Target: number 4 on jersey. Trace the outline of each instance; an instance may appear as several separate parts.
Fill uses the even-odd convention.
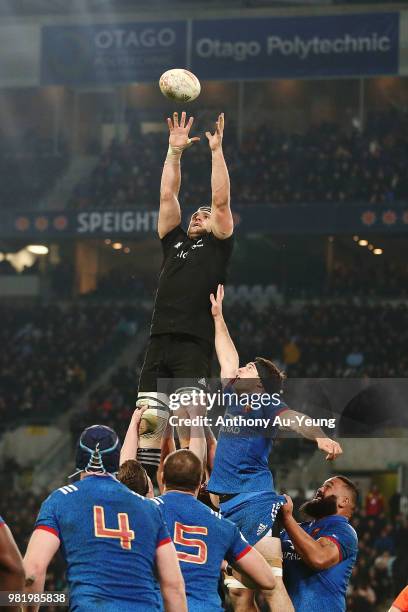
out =
[[[94,528],[96,537],[119,539],[122,549],[131,550],[131,544],[135,537],[134,531],[130,529],[128,514],[126,513],[117,513],[119,529],[107,528],[105,525],[105,517],[104,508],[100,506],[94,506]]]

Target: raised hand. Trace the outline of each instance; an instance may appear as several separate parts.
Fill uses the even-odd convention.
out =
[[[218,317],[222,317],[222,304],[224,296],[224,288],[222,284],[218,284],[217,293],[215,298],[214,294],[210,294],[210,300],[212,305],[211,312],[214,318]]]
[[[327,453],[326,460],[334,460],[343,453],[342,449],[339,443],[329,438],[316,438],[316,442],[319,449],[323,452]]]
[[[281,509],[280,507],[280,512],[283,519],[289,516],[292,516],[293,512],[293,502],[290,496],[286,494],[284,494],[285,500],[286,498],[286,503],[282,505]]]
[[[209,142],[210,150],[214,151],[222,147],[223,134],[224,130],[224,113],[221,113],[217,119],[216,126],[214,134],[208,131],[205,134]]]
[[[169,129],[169,142],[170,146],[183,150],[191,145],[195,142],[199,141],[200,137],[189,138],[189,133],[195,118],[190,117],[186,125],[186,114],[183,110],[179,123],[178,115],[177,111],[173,113],[173,121],[171,118],[167,118],[167,122]]]

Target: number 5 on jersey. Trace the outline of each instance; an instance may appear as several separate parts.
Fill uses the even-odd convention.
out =
[[[208,528],[203,526],[190,526],[184,525],[178,522],[175,522],[174,533],[174,543],[186,547],[199,549],[196,554],[177,551],[178,560],[190,563],[203,564],[207,563],[207,544],[202,540],[198,539],[186,538],[184,534],[193,535],[208,535]]]
[[[94,514],[94,531],[96,537],[119,539],[122,549],[131,550],[132,541],[135,537],[134,531],[130,529],[128,514],[126,513],[117,513],[119,529],[107,528],[105,524],[105,517],[104,508],[100,506],[93,506]]]

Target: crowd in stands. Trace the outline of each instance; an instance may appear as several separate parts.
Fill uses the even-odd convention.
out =
[[[408,181],[405,170],[405,163],[408,147],[407,131],[408,115],[394,110],[370,115],[363,129],[351,125],[347,130],[332,122],[311,126],[308,132],[287,134],[266,124],[246,132],[241,147],[237,143],[235,130],[226,129],[224,149],[231,177],[232,198],[235,204],[269,204],[355,202],[375,204],[395,202],[408,196]],[[135,206],[157,208],[161,170],[167,147],[167,133],[142,134],[134,128],[124,143],[114,140],[103,154],[91,175],[76,187],[71,205],[78,208],[122,208]],[[210,156],[204,136],[201,143],[186,153],[183,162],[183,178],[180,199],[185,205],[197,206],[210,202]]]
[[[151,298],[153,294],[140,277],[140,272],[136,272],[131,268],[124,268],[118,267],[112,269],[98,279],[96,289],[87,296],[94,297],[114,299],[136,299]]]
[[[376,306],[306,305],[294,310],[271,307],[260,313],[249,304],[235,304],[225,307],[231,332],[243,360],[250,359],[256,354],[267,354],[276,359],[286,368],[290,376],[363,376],[367,374],[381,376],[404,376],[408,367],[403,348],[406,344],[408,310],[406,306]],[[90,374],[97,355],[134,315],[133,311],[98,308],[99,315],[89,307],[82,306],[79,310],[72,306],[66,312],[50,309],[36,309],[37,318],[30,314],[31,323],[27,323],[27,315],[3,311],[2,344],[12,347],[14,360],[18,357],[23,366],[12,373],[20,382],[20,388],[38,388],[33,379],[33,354],[41,361],[36,371],[40,386],[38,394],[33,396],[31,411],[36,408],[50,388],[65,386],[65,394],[69,397],[83,386]],[[374,486],[365,500],[361,500],[359,509],[352,520],[360,539],[358,560],[350,581],[347,608],[350,612],[372,612],[385,609],[408,575],[408,517],[401,510],[401,503],[396,494],[386,503]],[[85,426],[98,422],[113,426],[123,438],[133,411],[142,359],[142,354],[133,367],[120,366],[106,383],[90,394],[86,408],[72,418],[71,427],[74,440]],[[19,495],[14,492],[2,497],[2,511],[12,528],[23,551],[41,498],[26,493]],[[48,585],[57,590],[64,586],[64,565],[59,556],[48,573]],[[0,474],[0,483],[14,468],[6,464]],[[47,372],[48,390],[41,387],[43,370]],[[1,368],[3,375],[7,374],[7,360],[3,360]],[[54,377],[57,369],[63,373],[64,380]],[[24,397],[19,394],[17,405],[21,407]],[[302,501],[300,492],[295,507]],[[81,337],[86,337],[86,343],[81,345]],[[26,373],[31,384],[24,382]],[[44,355],[49,353],[49,360],[44,361]],[[14,392],[19,393],[15,383]]]
[[[40,200],[53,186],[55,182],[67,167],[68,155],[66,147],[63,143],[59,143],[58,151],[54,147],[54,143],[48,138],[41,137],[34,129],[26,132],[18,142],[9,140],[3,136],[0,140],[0,208],[4,209],[19,208],[23,210],[38,207]]]
[[[339,260],[335,262],[332,272],[328,274],[322,267],[322,271],[310,276],[290,267],[277,275],[270,272],[266,277],[271,283],[247,285],[238,283],[227,283],[226,292],[228,302],[252,302],[262,305],[272,300],[315,299],[349,300],[357,298],[364,300],[383,298],[407,299],[408,295],[408,267],[403,260],[397,261],[391,257],[382,260],[368,261],[366,266],[357,259],[348,264]],[[140,270],[136,270],[130,265],[113,268],[104,274],[98,276],[96,289],[87,295],[93,297],[126,300],[137,298],[153,299],[156,289],[156,276],[149,274],[142,278]],[[66,261],[50,269],[50,285],[55,296],[72,296],[74,289],[74,271],[72,266]],[[0,275],[8,275],[17,273],[8,261],[2,261],[0,265]],[[253,258],[249,263],[250,270],[259,266],[260,255],[255,251],[248,256]],[[26,269],[21,274],[38,274],[38,264]],[[241,269],[240,276],[250,277],[251,273]]]
[[[42,502],[48,496],[49,492],[45,490],[36,494],[32,493],[29,488],[21,489],[15,489],[12,485],[13,473],[20,468],[11,460],[1,464],[0,469],[0,480],[1,500],[0,509],[1,515],[12,531],[14,537],[21,553],[24,555],[30,537],[34,527],[34,523]],[[66,588],[65,571],[65,564],[60,551],[50,565],[46,577],[46,587],[48,591],[61,591]],[[58,608],[48,606],[40,608],[49,612],[58,612]]]
[[[347,297],[379,297],[406,299],[408,296],[408,267],[403,260],[397,261],[393,257],[392,260],[385,260],[380,263],[383,265],[369,266],[363,266],[360,261],[357,265],[351,264],[347,265],[341,262],[336,262],[332,273],[326,281],[321,293],[325,296],[342,298]],[[302,293],[308,296],[306,283]]]
[[[389,602],[406,586],[408,575],[408,517],[406,513],[400,512],[400,504],[399,495],[395,493],[389,500],[387,511],[382,497],[375,485],[351,521],[359,536],[359,552],[356,565],[353,570],[348,591],[347,602],[347,610],[351,612],[374,612],[378,610],[388,610]],[[380,503],[372,503],[374,495]]]
[[[269,356],[286,371],[289,379],[316,378],[403,378],[408,376],[408,359],[406,353],[408,338],[408,307],[404,305],[383,305],[361,306],[350,304],[331,304],[305,305],[293,308],[270,306],[259,312],[252,304],[243,302],[225,306],[226,317],[242,363],[250,361],[257,355]],[[124,434],[134,407],[143,353],[133,367],[120,367],[105,385],[95,390],[89,397],[87,407],[72,418],[74,440],[83,427],[96,422],[104,423],[117,429],[120,434]],[[214,373],[218,372],[214,363]]]
[[[24,418],[25,422],[40,422],[44,419],[52,417],[69,407],[72,400],[89,382],[93,375],[115,355],[115,350],[131,335],[135,333],[143,312],[128,306],[86,306],[77,304],[65,307],[56,305],[14,308],[1,306],[1,318],[0,341],[4,349],[0,357],[0,430],[19,418]]]
[[[392,305],[358,305],[351,303],[306,304],[296,307],[278,307],[272,304],[260,312],[256,311],[253,303],[234,303],[227,311],[226,316],[240,355],[243,362],[251,360],[256,355],[269,355],[281,363],[291,377],[403,377],[408,375],[408,363],[405,348],[407,342],[408,308],[406,304]]]
[[[397,492],[385,502],[375,485],[365,499],[361,500],[359,507],[351,521],[358,534],[359,540],[359,552],[357,562],[353,570],[347,593],[347,612],[383,612],[388,609],[390,603],[406,584],[408,575],[408,515],[403,511],[400,496]],[[10,475],[15,467],[12,463],[3,464],[0,474],[0,485],[2,493],[1,510],[3,517],[10,526],[19,548],[24,554],[40,505],[47,495],[46,491],[35,495],[25,490],[18,493],[10,487]],[[65,564],[59,552],[47,571],[47,590],[60,591],[66,587],[65,574]],[[294,497],[295,516],[300,520],[305,520],[298,509],[305,499],[303,490],[299,490],[298,495]],[[227,603],[226,611],[233,611]],[[54,608],[49,607],[47,612],[54,612]],[[373,496],[377,496],[377,502],[373,503]],[[260,610],[264,610],[260,600]]]
[[[88,398],[88,403],[85,408],[75,413],[71,420],[71,427],[72,439],[74,443],[83,429],[91,424],[98,423],[104,424],[114,428],[123,440],[132,414],[135,408],[135,399],[137,395],[138,380],[140,372],[143,356],[141,355],[137,362],[137,366],[133,369],[126,366],[119,367],[106,383],[91,393]]]

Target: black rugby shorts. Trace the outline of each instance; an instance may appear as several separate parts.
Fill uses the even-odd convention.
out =
[[[174,392],[181,388],[189,387],[207,391],[207,380],[211,375],[211,370],[213,354],[213,345],[206,340],[186,334],[158,334],[150,337],[140,378],[138,393],[156,391],[169,394]],[[177,379],[167,385],[158,384],[158,379]]]

